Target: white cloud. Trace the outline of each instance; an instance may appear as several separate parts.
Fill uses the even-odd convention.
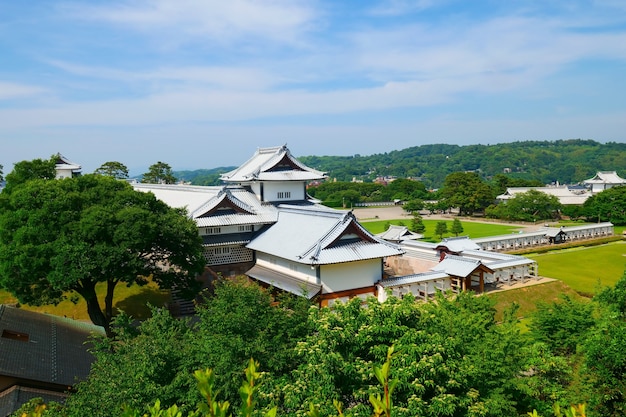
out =
[[[107,3],[102,6],[94,6],[77,3],[66,6],[68,11],[75,17],[90,20],[112,23],[159,36],[165,29],[167,36],[213,39],[221,42],[237,40],[242,38],[257,37],[266,38],[285,43],[293,43],[300,33],[309,27],[316,18],[316,11],[309,6],[309,2],[294,0],[269,0],[265,1],[243,0],[135,0],[122,3]]]
[[[0,100],[6,100],[32,97],[43,93],[47,90],[43,88],[38,86],[37,86],[14,83],[4,82],[0,81]]]

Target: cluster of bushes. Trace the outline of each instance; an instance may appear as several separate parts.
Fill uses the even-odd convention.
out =
[[[237,415],[261,415],[263,409],[280,416],[382,415],[407,416],[519,416],[534,412],[544,417],[555,415],[554,404],[569,410],[571,404],[587,403],[587,416],[623,416],[626,409],[626,354],[622,351],[626,340],[626,276],[613,288],[602,290],[590,303],[567,298],[539,306],[528,332],[522,334],[512,306],[501,323],[496,322],[492,300],[465,292],[453,297],[440,294],[435,301],[420,303],[410,296],[381,303],[372,298],[365,303],[358,299],[329,308],[313,307],[307,299],[288,296],[273,298],[269,292],[253,284],[226,281],[218,285],[214,296],[206,301],[195,320],[175,319],[165,311],[155,309],[151,318],[134,328],[129,317],[121,316],[114,326],[116,337],[98,339],[93,351],[97,359],[87,380],[79,383],[64,405],[40,410],[45,416],[101,416],[122,415],[123,410],[134,410],[126,416],[150,415],[177,416],[190,415],[228,415],[224,404],[243,404]],[[207,387],[198,390],[198,369],[211,369],[211,389],[219,391],[220,407],[213,405],[214,391],[207,403]],[[246,385],[241,391],[241,374],[247,369]],[[262,372],[251,362],[250,357],[260,361]]]

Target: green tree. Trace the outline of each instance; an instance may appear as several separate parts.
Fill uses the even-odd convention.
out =
[[[576,301],[570,296],[566,295],[562,295],[561,300],[549,303],[539,303],[536,311],[529,326],[535,339],[546,343],[555,353],[563,355],[570,355],[576,352],[577,346],[594,323],[594,319],[592,313],[592,306],[589,302],[583,301]]]
[[[471,415],[502,416],[518,415],[515,400],[525,363],[522,356],[524,343],[513,322],[496,327],[491,302],[487,297],[476,297],[468,293],[462,293],[456,298],[437,297],[436,302],[417,303],[410,295],[401,300],[393,298],[381,304],[371,297],[365,305],[358,299],[326,309],[315,310],[311,312],[315,327],[309,337],[297,346],[300,357],[300,365],[287,384],[282,387],[281,415],[302,415],[311,403],[319,408],[320,415],[336,415],[333,402],[344,403],[346,415],[372,415],[369,403],[370,395],[379,393],[380,384],[372,370],[372,364],[385,362],[389,346],[396,346],[389,365],[394,383],[392,416],[467,416]]]
[[[5,192],[10,192],[15,187],[28,181],[35,179],[44,179],[48,180],[56,178],[56,165],[57,155],[53,155],[49,160],[37,159],[30,161],[22,161],[15,164],[13,169],[10,173],[6,175],[6,185]]]
[[[224,280],[215,288],[215,296],[208,299],[198,310],[199,321],[196,331],[196,341],[193,345],[196,361],[206,367],[213,368],[218,376],[218,382],[227,393],[224,398],[232,403],[237,400],[237,390],[240,384],[241,371],[251,357],[257,358],[264,368],[272,377],[267,379],[268,388],[273,386],[273,380],[282,378],[298,366],[299,362],[294,350],[298,342],[308,335],[311,325],[308,320],[310,301],[306,298],[284,293],[275,298],[266,290],[243,279],[234,281]]]
[[[200,400],[192,378],[193,366],[200,370],[201,366],[190,360],[194,343],[193,325],[186,319],[177,319],[172,317],[167,310],[153,308],[151,317],[137,326],[133,325],[132,318],[122,313],[114,319],[112,325],[115,334],[115,338],[104,338],[96,340],[92,351],[96,359],[92,366],[88,378],[75,386],[75,393],[69,396],[65,403],[64,416],[75,417],[89,416],[96,417],[105,417],[120,414],[123,406],[141,409],[159,399],[162,405],[168,406],[178,402],[185,411]]]
[[[626,356],[623,349],[626,344],[626,272],[614,287],[602,289],[593,299],[599,306],[594,315],[598,318],[596,325],[581,339],[582,351],[585,355],[583,372],[588,388],[591,392],[588,402],[593,415],[614,417],[626,415]]]
[[[177,178],[173,175],[172,168],[166,163],[160,161],[150,166],[148,171],[142,175],[141,183],[162,184],[173,184],[177,182]]]
[[[13,188],[10,193],[0,194],[0,285],[15,295],[20,302],[37,305],[57,303],[74,291],[86,300],[90,320],[108,330],[113,313],[113,297],[116,284],[145,284],[149,277],[163,288],[175,287],[192,292],[197,288],[196,275],[202,271],[205,263],[202,253],[202,244],[195,222],[181,210],[170,208],[151,194],[136,191],[127,183],[103,176],[91,174],[63,180],[31,180]],[[101,305],[97,297],[96,288],[97,283],[104,283],[107,290]]]
[[[129,175],[127,167],[123,164],[119,162],[115,161],[110,161],[104,163],[98,168],[93,172],[96,174],[108,176],[118,179],[127,179]]]
[[[184,412],[190,412],[201,399],[195,389],[194,370],[210,368],[215,371],[215,383],[223,400],[234,404],[238,403],[242,371],[253,357],[262,357],[266,364],[262,368],[267,374],[264,378],[268,392],[280,392],[280,381],[288,376],[300,364],[295,348],[310,332],[309,309],[311,304],[307,298],[284,294],[274,298],[271,292],[243,279],[219,280],[213,294],[197,306],[198,315],[191,319],[175,319],[165,309],[154,309],[151,317],[134,327],[131,317],[122,314],[113,322],[115,337],[99,339],[94,349],[95,361],[87,380],[78,384],[75,391],[67,400],[66,415],[73,417],[108,417],[125,404],[133,408],[142,409],[159,399],[162,406],[167,407],[177,403]],[[267,396],[259,399],[261,407],[268,405],[274,400]]]
[[[412,218],[411,225],[411,231],[418,233],[424,233],[424,232],[426,228],[420,215],[416,213],[414,213]]]
[[[500,203],[503,207],[503,211],[505,218],[510,220],[533,221],[549,219],[558,219],[562,208],[562,205],[556,196],[551,195],[532,189],[526,192],[517,194],[506,202]]]
[[[466,214],[471,215],[478,211],[483,210],[493,202],[494,196],[493,192],[490,186],[482,180],[476,172],[457,172],[451,174],[446,177],[441,193],[442,197],[450,207],[458,207],[460,215]]]
[[[3,170],[3,166],[4,165],[0,164],[0,182],[4,181]]]
[[[416,213],[423,209],[424,208],[424,204],[423,200],[417,199],[411,199],[413,200],[406,201],[402,206],[403,210],[411,214]]]
[[[588,220],[593,221],[606,221],[611,222],[616,225],[626,225],[626,186],[619,186],[610,188],[590,197],[583,205],[583,211]]]
[[[453,221],[450,231],[452,233],[456,236],[459,236],[459,234],[463,233],[464,229],[459,219],[457,218],[456,217]]]
[[[425,186],[421,181],[417,181],[404,178],[397,178],[385,187],[385,193],[389,196],[389,200],[399,199],[400,200],[406,200],[425,199],[428,193]]]
[[[436,224],[435,231],[435,235],[439,236],[440,239],[443,239],[443,235],[447,233],[448,233],[447,223],[444,221],[438,221]]]

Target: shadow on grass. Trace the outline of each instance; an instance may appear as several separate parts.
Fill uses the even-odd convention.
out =
[[[123,311],[135,319],[139,320],[143,320],[151,317],[151,313],[149,305],[156,307],[164,307],[169,299],[169,291],[160,289],[153,286],[143,286],[138,292],[116,302],[113,309],[118,310],[113,314],[117,314],[118,311]]]

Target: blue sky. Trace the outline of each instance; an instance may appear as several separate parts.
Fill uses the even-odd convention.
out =
[[[295,155],[368,155],[432,143],[487,144],[524,140],[593,139],[602,142],[626,142],[626,2],[619,0],[457,0],[309,0],[196,0],[18,1],[0,0],[0,161],[6,175],[17,161],[48,157],[58,151],[90,172],[109,160],[123,162],[135,175],[144,172],[149,165],[162,160],[177,170],[237,165],[249,158],[257,148],[287,144]]]

